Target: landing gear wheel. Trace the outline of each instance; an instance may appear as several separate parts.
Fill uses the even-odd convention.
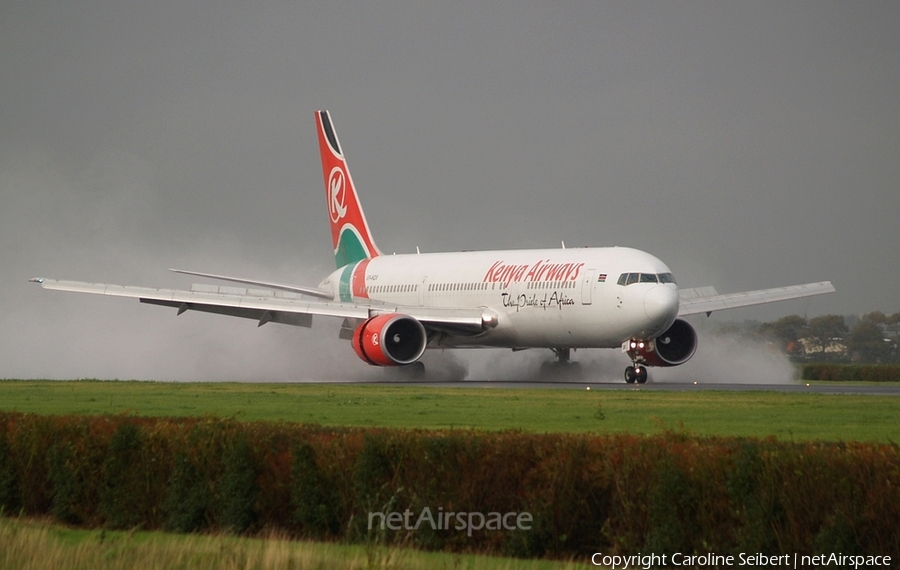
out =
[[[637,365],[627,367],[624,374],[625,380],[628,384],[638,383],[641,384],[645,384],[648,378],[648,373],[645,367]]]
[[[570,349],[553,349],[558,356],[558,361],[546,361],[541,363],[540,368],[540,373],[543,378],[550,381],[579,381],[582,377],[582,372],[581,363],[569,360]]]
[[[636,380],[638,384],[643,384],[647,382],[648,377],[648,373],[646,368],[642,366],[637,366],[635,371],[636,373]]]
[[[572,349],[568,348],[555,348],[551,349],[558,359],[558,363],[563,365],[570,363],[570,357]]]

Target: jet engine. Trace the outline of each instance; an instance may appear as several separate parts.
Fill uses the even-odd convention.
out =
[[[692,357],[696,350],[698,342],[695,330],[688,322],[677,318],[670,328],[656,338],[651,340],[632,339],[626,342],[624,348],[633,362],[653,366],[667,367],[683,364]]]
[[[354,350],[360,358],[371,365],[380,366],[397,366],[410,364],[417,361],[423,355],[427,342],[427,335],[424,327],[418,320],[406,315],[395,313],[389,313],[370,318],[357,327],[351,339]]]

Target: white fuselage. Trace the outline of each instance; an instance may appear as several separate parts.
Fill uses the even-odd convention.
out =
[[[517,250],[391,255],[381,255],[335,271],[320,284],[322,288],[334,291],[336,301],[396,305],[399,313],[404,307],[485,308],[497,313],[497,326],[474,336],[441,336],[432,341],[432,346],[454,346],[615,348],[631,338],[651,339],[671,327],[678,313],[678,291],[668,267],[654,256],[630,247]]]

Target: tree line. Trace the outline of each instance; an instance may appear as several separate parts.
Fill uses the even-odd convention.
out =
[[[720,332],[736,333],[765,341],[781,350],[796,362],[874,363],[900,363],[900,349],[897,344],[900,339],[900,311],[890,315],[877,311],[858,316],[825,315],[808,319],[795,313],[770,322],[747,321],[742,325],[729,324],[719,328]]]

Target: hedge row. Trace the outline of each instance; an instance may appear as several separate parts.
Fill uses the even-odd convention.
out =
[[[900,365],[873,365],[851,364],[809,363],[802,365],[801,377],[804,380],[839,381],[896,382],[900,382]]]
[[[702,438],[670,433],[658,436],[533,434],[514,432],[428,431],[335,428],[211,419],[160,419],[125,417],[40,416],[5,413],[0,414],[0,506],[9,514],[50,515],[70,524],[92,527],[251,532],[274,530],[294,536],[355,541],[379,540],[435,549],[476,551],[528,556],[578,556],[598,551],[625,553],[831,552],[900,555],[900,452],[895,445],[815,442],[797,443],[738,438]],[[464,531],[433,529],[427,523],[415,531],[368,529],[368,512],[411,511],[417,516],[426,506],[433,512],[529,512],[534,519],[530,530],[477,530],[469,537]]]

